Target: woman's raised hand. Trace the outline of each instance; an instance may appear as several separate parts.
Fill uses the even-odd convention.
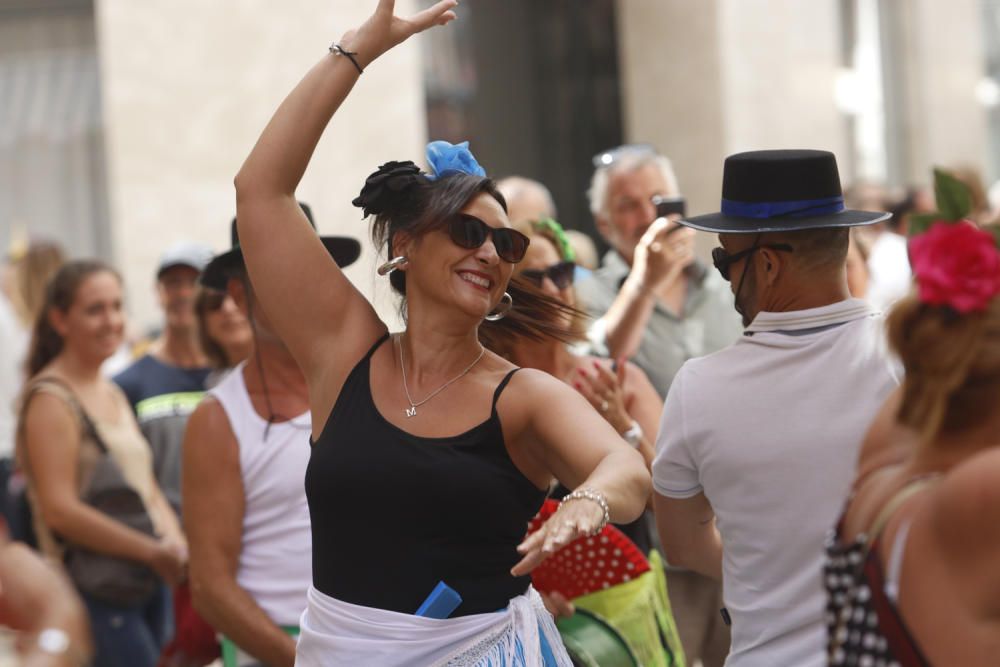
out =
[[[358,60],[364,68],[382,54],[414,35],[436,25],[444,25],[457,17],[453,9],[458,4],[458,0],[442,0],[431,7],[407,18],[394,16],[395,0],[379,0],[375,12],[358,29],[347,31],[339,43],[345,50],[356,54]]]

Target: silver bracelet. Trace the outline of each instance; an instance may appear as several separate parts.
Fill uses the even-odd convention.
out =
[[[610,513],[608,503],[603,493],[589,487],[580,487],[575,490],[563,498],[562,504],[573,500],[586,499],[598,504],[604,513],[601,522],[590,534],[595,535],[601,531],[610,521]]]

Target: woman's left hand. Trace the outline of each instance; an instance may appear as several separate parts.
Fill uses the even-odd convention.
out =
[[[589,372],[582,367],[578,369],[573,385],[610,424],[620,435],[631,427],[633,420],[626,408],[626,394],[624,388],[625,360],[618,360],[615,373],[596,360],[592,362],[593,372]]]
[[[536,531],[530,535],[517,547],[517,551],[525,556],[511,570],[511,575],[518,576],[528,574],[546,558],[577,539],[591,535],[602,526],[604,515],[603,509],[597,502],[584,498],[576,498],[561,503],[558,510]]]

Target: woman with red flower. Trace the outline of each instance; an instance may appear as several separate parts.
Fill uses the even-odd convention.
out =
[[[882,410],[889,420],[877,420],[861,455],[854,493],[838,526],[828,541],[825,579],[828,592],[829,665],[896,664],[904,666],[949,665],[977,666],[995,665],[1000,642],[1000,524],[1000,340],[1000,256],[993,235],[969,222],[940,220],[909,242],[917,292],[898,304],[889,317],[889,340],[907,372],[902,388]]]

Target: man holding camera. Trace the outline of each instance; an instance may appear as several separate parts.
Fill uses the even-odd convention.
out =
[[[669,160],[646,145],[627,145],[598,154],[594,159],[595,170],[588,194],[596,228],[611,248],[592,278],[577,284],[580,303],[597,322],[590,333],[594,344],[613,358],[629,358],[645,371],[661,396],[665,396],[675,373],[689,358],[702,356],[731,344],[742,333],[740,323],[732,308],[732,296],[725,283],[694,258],[695,232],[674,222],[684,213],[676,178]]]

